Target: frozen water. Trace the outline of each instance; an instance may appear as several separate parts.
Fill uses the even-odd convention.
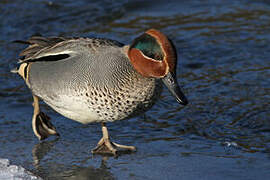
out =
[[[12,179],[17,180],[41,180],[41,178],[35,176],[30,172],[24,169],[23,167],[15,165],[11,165],[8,159],[0,159],[0,179],[3,180],[8,180]]]

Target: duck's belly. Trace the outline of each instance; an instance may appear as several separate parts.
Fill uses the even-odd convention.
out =
[[[146,102],[142,103],[141,101],[133,101],[131,100],[121,101],[110,103],[106,105],[103,104],[98,101],[94,102],[81,100],[83,99],[69,96],[61,96],[61,98],[57,100],[54,99],[53,101],[43,98],[44,102],[54,109],[55,111],[68,118],[84,124],[96,122],[112,122],[117,120],[121,120],[146,111],[155,103],[153,102]]]
[[[73,92],[70,94],[57,93],[63,95],[55,95],[53,97],[51,92],[51,96],[39,96],[50,106],[56,111],[66,117],[84,124],[95,122],[110,122],[125,119],[138,114],[146,111],[151,108],[154,103],[159,96],[161,92],[161,86],[156,86],[153,84],[146,89],[148,90],[142,91],[133,90],[127,93],[123,93],[123,89],[121,90],[115,90],[105,93],[103,92],[105,91],[89,90],[77,92]]]
[[[44,102],[54,109],[55,111],[68,118],[84,124],[95,122],[99,122],[101,121],[100,117],[96,112],[90,108],[89,107],[85,102],[78,98],[70,96],[61,96],[61,98],[50,100],[52,99],[47,98],[43,98]]]

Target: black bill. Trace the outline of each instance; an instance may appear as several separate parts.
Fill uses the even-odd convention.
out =
[[[180,104],[185,105],[189,104],[187,99],[181,90],[177,82],[175,75],[174,75],[170,72],[163,78],[162,79],[163,83],[165,84],[172,94]]]

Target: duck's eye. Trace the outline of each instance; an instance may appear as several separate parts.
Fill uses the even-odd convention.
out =
[[[131,48],[135,48],[138,49],[146,56],[156,60],[163,60],[164,56],[163,52],[159,44],[155,38],[147,34],[144,34],[137,38],[136,38],[131,46]]]

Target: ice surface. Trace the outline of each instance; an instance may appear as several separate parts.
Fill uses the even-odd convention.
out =
[[[18,180],[41,180],[41,178],[35,176],[30,172],[24,169],[23,167],[15,165],[11,165],[8,159],[1,159],[0,157],[0,180],[11,180],[9,179]]]

